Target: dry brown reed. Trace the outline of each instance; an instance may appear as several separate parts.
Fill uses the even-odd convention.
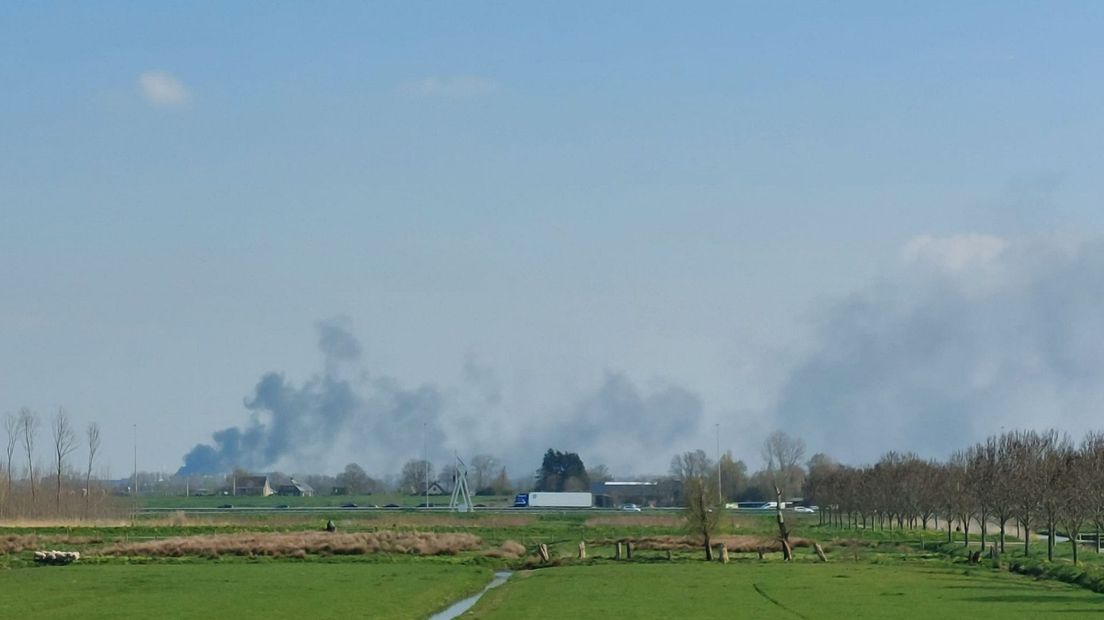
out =
[[[316,532],[282,533],[247,533],[178,537],[154,541],[121,543],[107,547],[100,552],[105,555],[173,557],[190,556],[217,557],[221,555],[291,557],[303,557],[307,554],[332,555],[355,555],[377,553],[392,553],[426,555],[451,555],[480,548],[484,542],[476,535],[464,533],[444,533],[380,531],[368,533],[338,533]]]
[[[0,536],[0,555],[9,554],[15,554],[30,550],[40,549],[44,547],[59,546],[72,546],[76,545],[83,546],[104,543],[103,538],[99,537],[60,535],[41,535],[30,534],[26,535],[12,535]]]
[[[504,559],[517,559],[526,555],[526,549],[524,545],[512,540],[505,540],[499,548],[486,551],[483,556]]]

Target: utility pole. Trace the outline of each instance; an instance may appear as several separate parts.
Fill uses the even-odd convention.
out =
[[[133,424],[133,447],[134,451],[133,460],[133,472],[134,482],[133,491],[136,499],[138,495],[137,457],[137,441],[136,424]]]
[[[427,423],[423,422],[423,461],[425,485],[425,507],[429,509],[429,468],[427,434]]]

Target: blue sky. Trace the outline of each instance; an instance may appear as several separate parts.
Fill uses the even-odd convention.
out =
[[[918,238],[943,267],[949,251],[990,262],[994,239],[1024,272],[1067,272],[1022,258],[1040,243],[1082,250],[1101,230],[1104,7],[1096,3],[757,4],[730,3],[527,6],[502,3],[129,4],[9,3],[0,8],[0,412],[28,406],[47,416],[62,405],[79,421],[100,421],[114,474],[126,469],[131,424],[141,429],[140,460],[150,468],[176,469],[187,451],[216,430],[250,422],[244,403],[265,371],[277,371],[297,385],[324,371],[315,323],[342,316],[362,347],[355,376],[388,377],[408,389],[432,385],[444,402],[431,419],[443,431],[438,460],[453,450],[501,453],[515,471],[531,470],[544,449],[537,432],[623,470],[662,471],[676,450],[711,445],[714,424],[722,424],[723,444],[754,463],[757,442],[789,414],[784,387],[822,351],[824,318],[887,282],[900,285]],[[627,448],[614,439],[636,410],[589,406],[613,376],[625,378],[645,400],[674,385],[701,400],[691,430],[666,442],[644,436]],[[286,468],[335,468],[362,457],[354,449],[319,449],[279,464]],[[582,410],[609,423],[586,428],[603,439],[576,440],[568,422]],[[498,400],[479,402],[471,368],[494,378]],[[373,468],[416,455],[421,438],[414,438]],[[925,444],[884,446],[938,453],[936,438]],[[1067,406],[1039,406],[1060,426]],[[871,458],[868,452],[836,447],[845,460]],[[891,400],[886,414],[921,415]],[[978,434],[1001,421],[979,414]],[[1094,380],[1076,389],[1097,394]]]

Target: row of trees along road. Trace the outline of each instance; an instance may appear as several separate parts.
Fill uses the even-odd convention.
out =
[[[0,464],[0,518],[37,517],[86,518],[103,515],[110,510],[106,489],[93,478],[101,440],[100,426],[93,422],[80,432],[74,426],[68,414],[61,409],[49,421],[46,436],[42,437],[42,420],[37,413],[25,408],[17,414],[5,414],[3,423],[5,438],[3,460]],[[48,471],[42,471],[39,465],[40,454],[36,453],[41,438],[48,442],[49,466]],[[73,456],[83,444],[86,458],[80,465],[74,465]]]
[[[805,490],[806,500],[819,505],[822,523],[846,527],[928,527],[929,523],[938,529],[942,520],[949,543],[953,538],[953,527],[961,528],[967,546],[972,526],[977,525],[982,550],[994,543],[1004,553],[1007,528],[1014,523],[1022,539],[1024,554],[1030,551],[1032,529],[1046,532],[1047,558],[1053,560],[1057,532],[1062,531],[1071,541],[1074,563],[1078,562],[1078,537],[1091,525],[1099,553],[1104,525],[1104,434],[1090,431],[1078,444],[1057,430],[1004,432],[957,452],[944,462],[925,460],[913,454],[887,453],[873,466],[853,467],[839,465],[824,456],[811,463]],[[997,526],[997,541],[990,540],[990,524]]]

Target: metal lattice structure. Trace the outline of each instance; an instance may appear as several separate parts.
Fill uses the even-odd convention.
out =
[[[452,493],[449,506],[449,510],[457,512],[469,512],[473,510],[473,504],[467,481],[467,469],[466,465],[460,457],[456,455],[457,464]]]

